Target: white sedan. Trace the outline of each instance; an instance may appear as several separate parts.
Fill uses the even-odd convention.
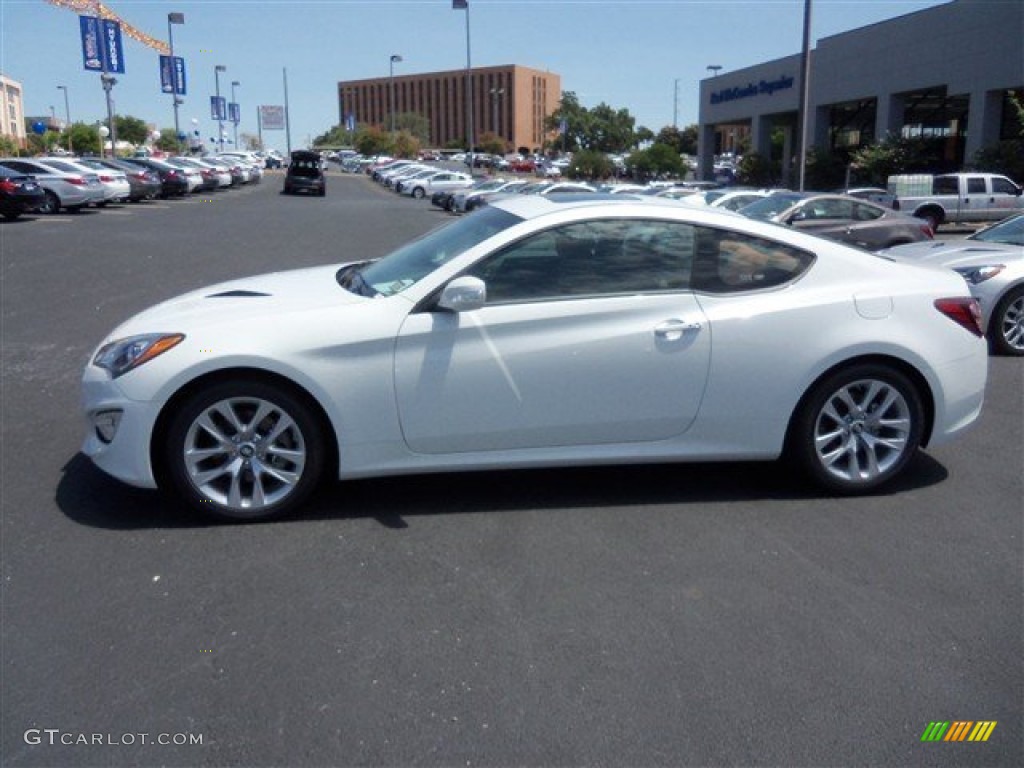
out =
[[[591,464],[774,459],[786,453],[829,493],[869,492],[899,474],[920,446],[942,444],[973,424],[982,406],[988,361],[976,304],[962,278],[950,271],[894,262],[824,239],[728,214],[657,199],[513,196],[445,225],[377,261],[283,272],[221,284],[169,300],[128,320],[102,342],[84,371],[84,406],[88,427],[83,450],[101,469],[134,486],[166,488],[202,510],[230,519],[262,519],[298,506],[321,480],[446,471]]]
[[[454,171],[441,170],[421,176],[415,176],[409,179],[403,180],[398,190],[402,194],[419,199],[440,191],[447,191],[470,188],[475,183],[473,177],[468,174]]]

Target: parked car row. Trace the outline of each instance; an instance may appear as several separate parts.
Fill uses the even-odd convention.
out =
[[[4,203],[4,218],[13,218],[26,212],[56,213],[62,210],[73,212],[88,206],[102,207],[112,202],[135,202],[160,197],[165,198],[259,182],[264,171],[257,165],[235,156],[211,155],[200,157],[168,157],[159,159],[147,157],[116,158],[82,157],[0,157],[0,167],[22,179],[9,184],[36,184],[42,195],[32,194],[32,200]],[[6,201],[8,194],[6,188],[3,193]]]

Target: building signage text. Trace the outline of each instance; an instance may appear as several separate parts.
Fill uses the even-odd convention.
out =
[[[791,89],[794,84],[794,78],[789,76],[782,76],[775,80],[761,80],[758,84],[750,83],[743,87],[726,88],[712,93],[710,99],[712,105],[760,95],[771,95],[776,91]]]

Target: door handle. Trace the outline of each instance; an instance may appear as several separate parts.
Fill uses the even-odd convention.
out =
[[[700,321],[686,321],[674,319],[666,321],[658,325],[654,330],[655,336],[659,338],[670,340],[675,340],[679,338],[688,331],[698,331],[703,327]]]

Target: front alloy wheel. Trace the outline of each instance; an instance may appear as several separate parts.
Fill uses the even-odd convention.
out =
[[[886,482],[901,471],[920,444],[923,428],[924,414],[919,395],[911,381],[896,371],[879,365],[860,365],[837,373],[820,383],[807,398],[794,426],[792,450],[805,469],[820,485],[839,493],[858,493],[872,489]]]
[[[179,492],[201,510],[221,517],[252,520],[268,518],[295,507],[311,492],[319,480],[323,466],[323,441],[320,428],[304,404],[283,390],[260,383],[229,383],[212,387],[191,398],[179,412],[171,427],[167,459],[172,480]]]

